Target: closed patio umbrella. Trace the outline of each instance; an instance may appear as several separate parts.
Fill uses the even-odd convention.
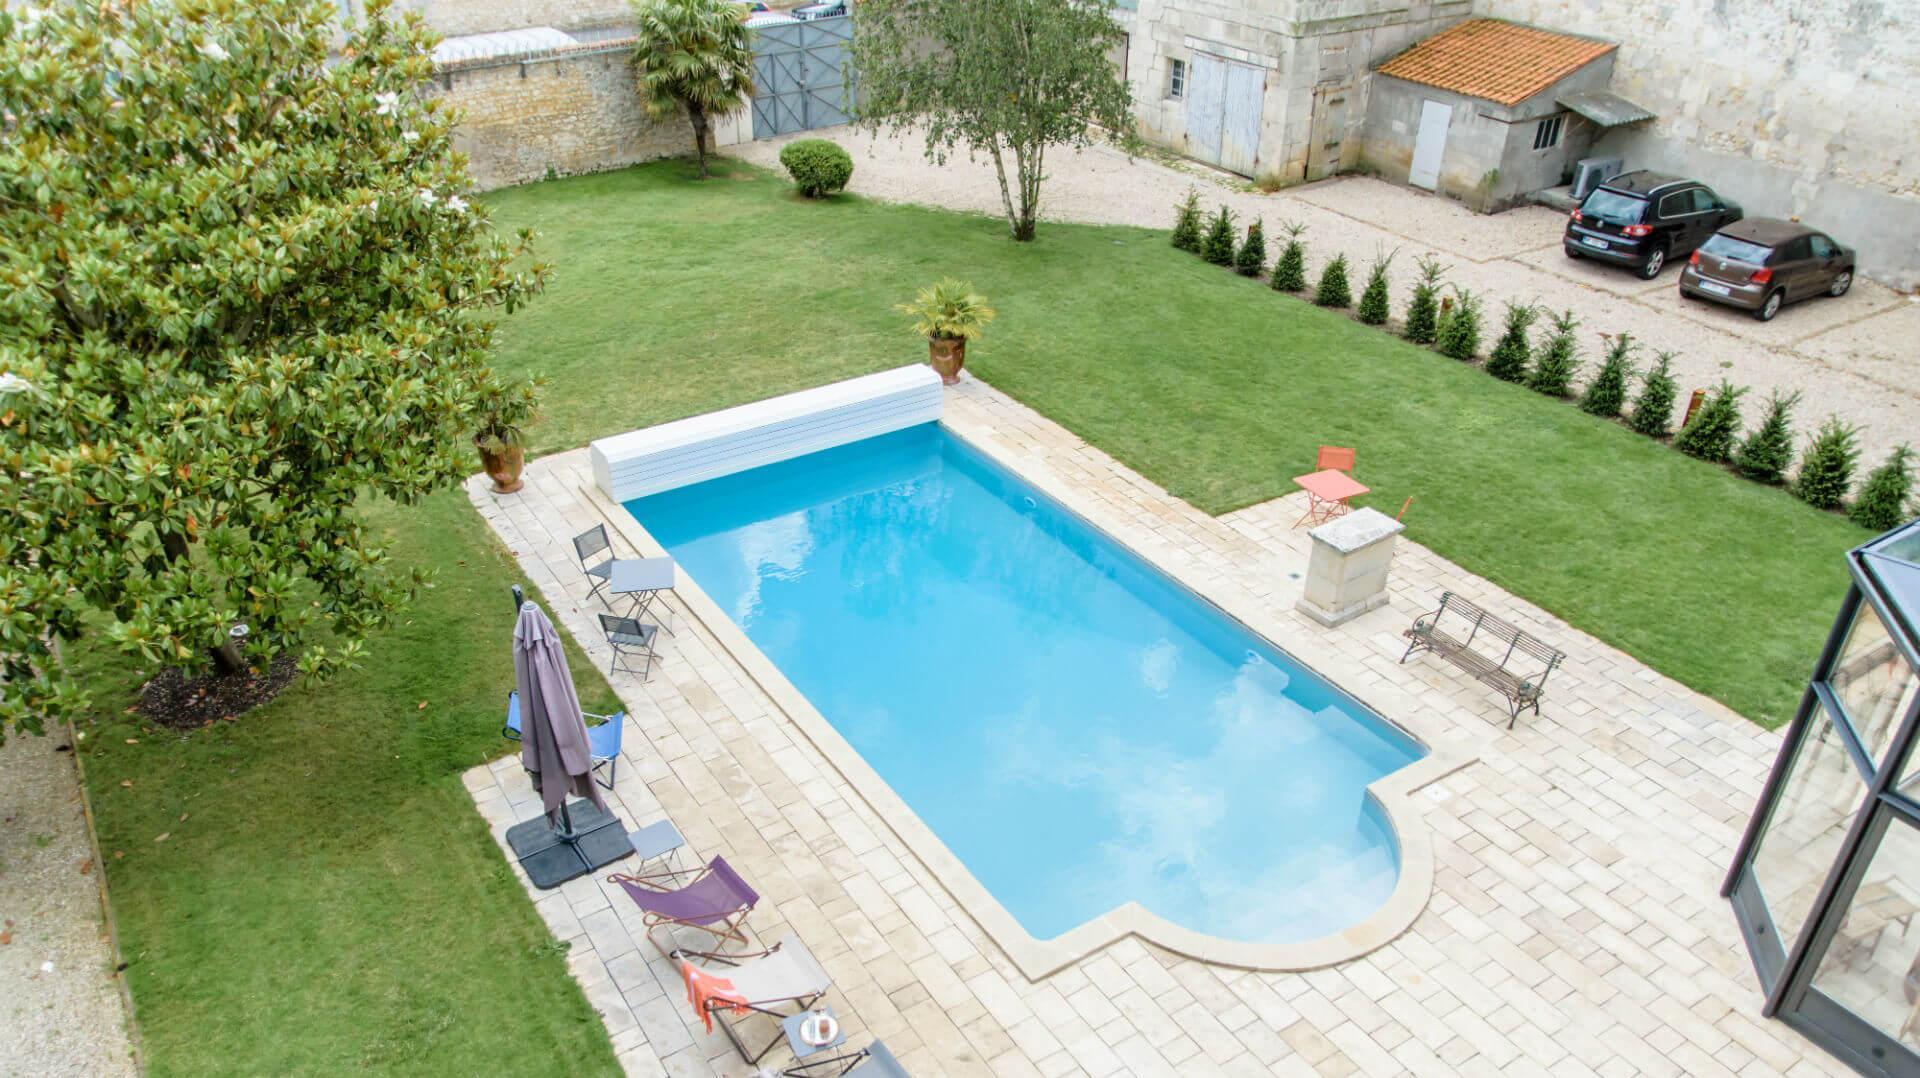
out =
[[[525,821],[508,829],[506,840],[536,888],[550,888],[632,853],[624,826],[608,809],[591,775],[592,757],[587,731],[558,631],[536,603],[522,602],[513,636],[513,658],[521,718],[522,761],[542,799],[545,818]]]
[[[536,603],[523,603],[513,636],[514,669],[522,710],[522,762],[542,797],[549,824],[561,825],[568,793],[587,799],[603,811],[607,808],[591,776],[591,755],[586,726],[558,632]]]

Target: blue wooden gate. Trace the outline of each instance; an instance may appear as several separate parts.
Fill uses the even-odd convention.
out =
[[[792,132],[847,123],[852,102],[849,65],[852,16],[838,16],[755,27],[755,91],[752,103],[753,136],[758,140]]]

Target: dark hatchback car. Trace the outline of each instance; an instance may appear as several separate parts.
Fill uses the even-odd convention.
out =
[[[1855,269],[1855,252],[1823,233],[1799,223],[1767,218],[1753,218],[1734,223],[1716,233],[1697,249],[1680,275],[1679,293],[1684,297],[1705,300],[1748,310],[1762,321],[1771,320],[1783,304],[1818,295],[1842,296],[1850,289]]]
[[[1724,199],[1702,183],[1643,170],[1621,174],[1602,183],[1570,215],[1562,243],[1569,258],[1590,258],[1632,268],[1645,279],[1655,279],[1668,261],[1688,254],[1721,228],[1742,218],[1742,208]]]

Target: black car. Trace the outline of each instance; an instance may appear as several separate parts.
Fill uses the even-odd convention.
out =
[[[1633,268],[1642,278],[1653,279],[1670,260],[1686,256],[1724,226],[1741,219],[1743,211],[1702,183],[1645,171],[1620,174],[1602,183],[1571,213],[1562,242],[1568,258],[1590,258]]]

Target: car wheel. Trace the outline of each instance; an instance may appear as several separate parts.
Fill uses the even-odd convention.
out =
[[[1568,245],[1563,245],[1563,249],[1566,256],[1569,260],[1579,260],[1581,256],[1579,251],[1573,247]]]
[[[1778,312],[1783,302],[1783,293],[1777,290],[1768,294],[1761,306],[1754,313],[1756,318],[1763,322],[1772,320]]]
[[[1664,249],[1657,248],[1648,255],[1639,272],[1643,279],[1651,280],[1656,278],[1664,267],[1666,260],[1666,253]]]
[[[1843,296],[1850,288],[1852,280],[1852,271],[1843,271],[1836,275],[1830,284],[1828,294],[1833,297]]]

